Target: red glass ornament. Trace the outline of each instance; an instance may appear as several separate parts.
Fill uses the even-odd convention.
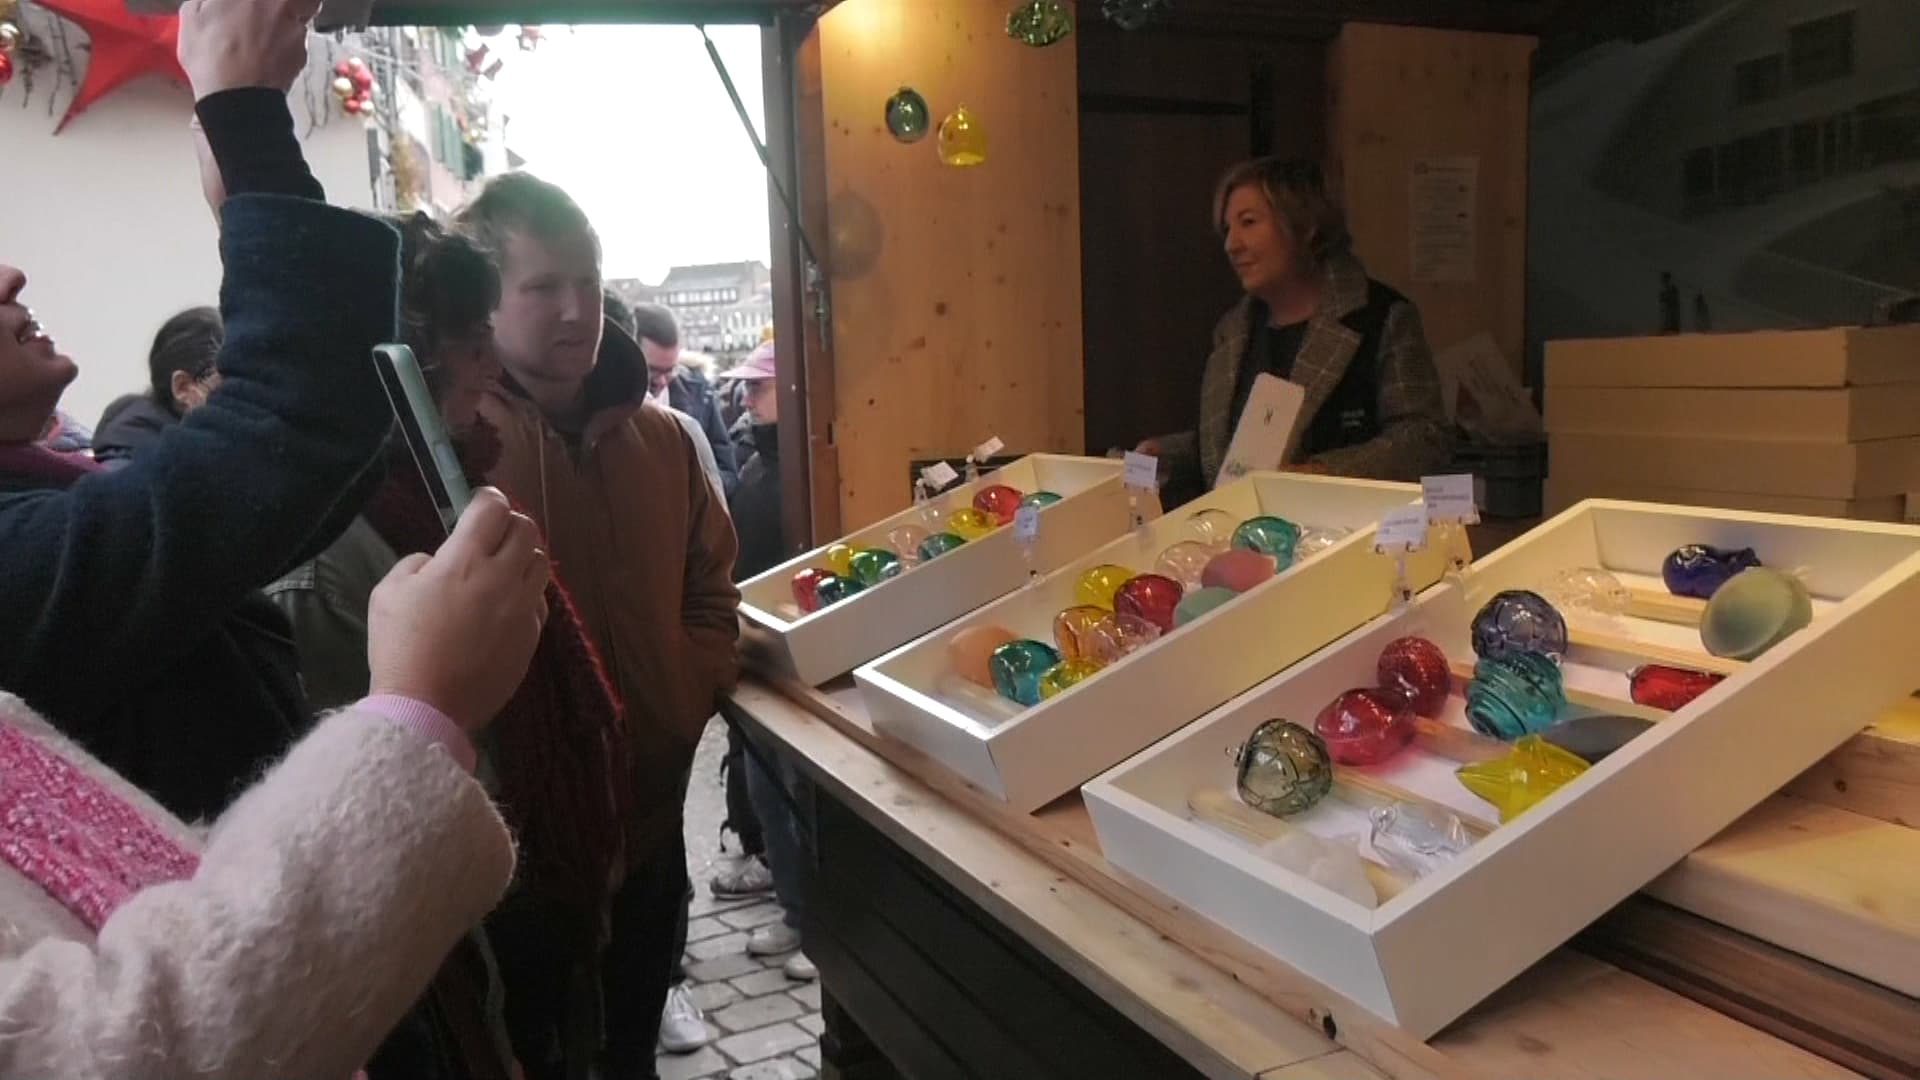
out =
[[[1387,760],[1411,744],[1416,732],[1413,712],[1405,695],[1395,690],[1379,688],[1363,688],[1345,691],[1319,713],[1314,724],[1314,730],[1326,744],[1334,762],[1347,765],[1371,765]]]
[[[15,67],[11,55],[4,53],[0,53],[0,86],[10,83],[14,75]]]
[[[350,78],[358,89],[365,90],[373,87],[374,77],[372,72],[364,67],[356,70]]]
[[[1407,695],[1414,712],[1421,716],[1438,717],[1451,688],[1452,676],[1448,659],[1439,647],[1427,639],[1409,636],[1395,640],[1384,648],[1377,661],[1376,675],[1381,686],[1401,691]]]
[[[1175,613],[1184,591],[1181,585],[1172,579],[1159,574],[1144,574],[1133,578],[1121,586],[1115,594],[1114,611],[1120,615],[1133,615],[1158,627],[1162,633],[1171,631],[1175,624]]]
[[[1023,497],[1021,492],[1007,485],[991,485],[979,491],[973,499],[973,506],[991,517],[1001,526],[1013,523]]]
[[[1636,704],[1673,711],[1680,710],[1724,679],[1723,675],[1701,672],[1657,664],[1648,664],[1635,669],[1630,675],[1631,697]]]
[[[803,612],[811,613],[819,610],[821,606],[817,592],[818,585],[824,579],[833,575],[830,571],[820,568],[806,568],[794,574],[790,582],[793,598]]]

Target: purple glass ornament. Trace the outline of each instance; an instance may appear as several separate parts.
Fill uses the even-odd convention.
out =
[[[1536,593],[1525,590],[1508,590],[1496,594],[1475,616],[1471,629],[1473,650],[1481,658],[1501,656],[1514,652],[1532,652],[1554,657],[1564,656],[1568,647],[1568,631],[1563,617],[1547,600]]]
[[[1662,565],[1662,578],[1669,591],[1675,595],[1709,599],[1729,579],[1740,571],[1762,565],[1753,548],[1723,549],[1701,544],[1688,544],[1678,548],[1667,556]]]

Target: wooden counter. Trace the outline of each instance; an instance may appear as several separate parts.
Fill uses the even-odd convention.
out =
[[[1017,815],[914,758],[912,750],[890,743],[885,761],[851,685],[817,690],[749,681],[734,696],[753,729],[814,782],[820,856],[807,919],[810,952],[822,968],[829,1026],[822,1044],[830,1076],[972,1076],[1028,1080],[1053,1076],[1228,1077],[1270,1080],[1351,1080],[1368,1077],[1845,1077],[1853,1072],[1582,952],[1559,950],[1428,1044],[1411,1039],[1118,874],[1105,863],[1077,794],[1029,816]],[[859,1056],[868,1037],[888,1063]],[[1627,929],[1650,933],[1644,918]]]

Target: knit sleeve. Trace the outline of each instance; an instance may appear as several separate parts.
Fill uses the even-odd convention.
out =
[[[0,1076],[191,1076],[208,1080],[343,1080],[361,1066],[424,988],[450,949],[502,896],[514,864],[510,838],[486,796],[447,752],[369,712],[351,709],[326,720],[226,814],[214,828],[193,878],[144,890],[110,916],[93,944],[49,939],[0,965],[0,1015],[9,1018],[7,1037],[0,1040]]]

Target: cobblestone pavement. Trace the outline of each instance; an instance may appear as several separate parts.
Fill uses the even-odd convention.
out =
[[[779,918],[781,909],[769,900],[723,901],[712,897],[708,884],[715,871],[731,864],[733,850],[723,850],[719,829],[725,817],[724,784],[718,771],[727,743],[724,722],[712,720],[698,751],[685,810],[689,867],[695,886],[687,952],[687,970],[715,1041],[690,1055],[660,1055],[656,1064],[662,1080],[721,1078],[728,1080],[806,1080],[816,1076],[820,1062],[817,1040],[822,1029],[818,984],[789,981],[780,968],[785,956],[763,960],[745,953],[748,931]]]

